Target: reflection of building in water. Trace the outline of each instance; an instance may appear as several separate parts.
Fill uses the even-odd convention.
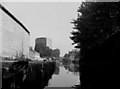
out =
[[[54,74],[58,75],[60,71],[59,66],[56,65]]]
[[[35,45],[39,45],[48,46],[50,48],[52,48],[52,40],[49,38],[43,37],[39,37],[41,38],[37,38],[35,41]]]

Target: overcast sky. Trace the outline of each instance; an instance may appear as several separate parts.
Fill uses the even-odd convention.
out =
[[[77,17],[77,10],[80,5],[81,2],[5,2],[3,3],[2,3],[4,7],[10,11],[19,21],[23,23],[28,30],[29,30],[31,35],[30,40],[30,45],[34,47],[35,41],[36,38],[41,37],[48,37],[52,39],[52,47],[60,49],[61,53],[61,55],[65,55],[63,54],[73,49],[74,47],[72,45],[72,40],[70,40],[69,35],[70,37],[70,33],[73,29],[72,30],[73,25],[69,22],[72,22],[72,18],[73,19]]]

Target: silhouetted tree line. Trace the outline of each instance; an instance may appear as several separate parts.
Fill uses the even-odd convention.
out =
[[[80,58],[80,54],[79,56],[80,52],[80,51],[76,49],[75,49],[71,51],[70,51],[64,55],[64,58],[70,58],[70,56],[74,56],[74,59]]]
[[[77,44],[76,48],[80,48],[81,50],[80,54],[81,53],[83,55],[89,50],[100,45],[107,39],[114,34],[120,31],[120,19],[119,21],[120,15],[120,3],[114,2],[109,3],[99,2],[82,2],[82,3],[78,10],[78,15],[76,19],[74,19],[72,23],[74,24],[74,25],[73,29],[76,29],[76,31],[72,31],[71,34],[74,35],[70,37],[73,41],[74,43],[72,44]]]
[[[78,10],[78,15],[77,19],[74,19],[72,23],[74,24],[74,29],[77,29],[74,31],[70,33],[74,36],[70,37],[76,45],[75,47],[80,49],[80,78],[81,84],[79,89],[100,89],[104,88],[105,89],[112,88],[114,89],[117,85],[118,87],[117,82],[118,72],[119,68],[117,63],[119,63],[118,61],[120,58],[120,14],[120,2],[82,2],[82,3]]]
[[[35,52],[36,50],[39,54],[40,52],[40,57],[59,57],[60,55],[60,50],[58,49],[52,49],[47,46],[40,44],[42,45],[38,44],[40,45],[36,44],[34,50],[35,48]]]

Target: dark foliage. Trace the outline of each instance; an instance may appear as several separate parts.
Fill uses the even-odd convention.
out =
[[[36,51],[41,54],[39,55],[42,57],[50,57],[51,55],[52,50],[48,47],[43,45],[36,45],[35,47],[35,51]]]
[[[104,2],[82,2],[82,3],[78,10],[78,15],[77,19],[74,19],[72,23],[74,24],[74,29],[78,30],[76,31],[74,31],[70,33],[74,36],[70,37],[73,41],[74,43],[72,44],[77,44],[76,48],[80,48],[81,50],[81,54],[83,54],[90,49],[91,49],[100,45],[108,38],[115,33],[119,31],[120,31],[120,19],[119,21],[120,15],[120,3],[116,2],[110,2],[112,3]]]
[[[60,53],[60,50],[58,49],[54,49],[54,50],[48,47],[49,46],[41,45],[35,45],[35,51],[36,51],[41,54],[39,55],[42,57],[59,57]]]
[[[120,19],[119,21],[120,15],[120,3],[118,2],[83,2],[81,6],[78,10],[79,13],[77,19],[72,22],[74,25],[74,29],[77,29],[71,33],[74,36],[70,37],[73,40],[74,44],[77,44],[76,48],[80,48],[80,65],[79,70],[80,68],[80,80],[81,84],[79,88],[80,89],[102,89],[102,88],[106,89],[111,88],[115,89],[116,85],[117,87],[117,82],[116,80],[118,76],[115,74],[118,74],[118,71],[115,71],[119,68],[117,63],[119,63],[118,61],[120,58]],[[115,82],[110,82],[113,81]]]
[[[60,50],[59,49],[55,49],[53,50],[52,51],[52,57],[59,57],[60,55]]]

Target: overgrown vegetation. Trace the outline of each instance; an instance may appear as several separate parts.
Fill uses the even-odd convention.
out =
[[[81,55],[86,53],[88,50],[100,45],[101,44],[108,38],[112,35],[120,31],[120,3],[118,2],[82,2],[82,3],[78,10],[78,14],[77,18],[73,20],[72,24],[74,24],[74,25],[73,29],[77,29],[71,32],[72,36],[70,37],[76,45],[75,47],[80,49],[81,51]]]

